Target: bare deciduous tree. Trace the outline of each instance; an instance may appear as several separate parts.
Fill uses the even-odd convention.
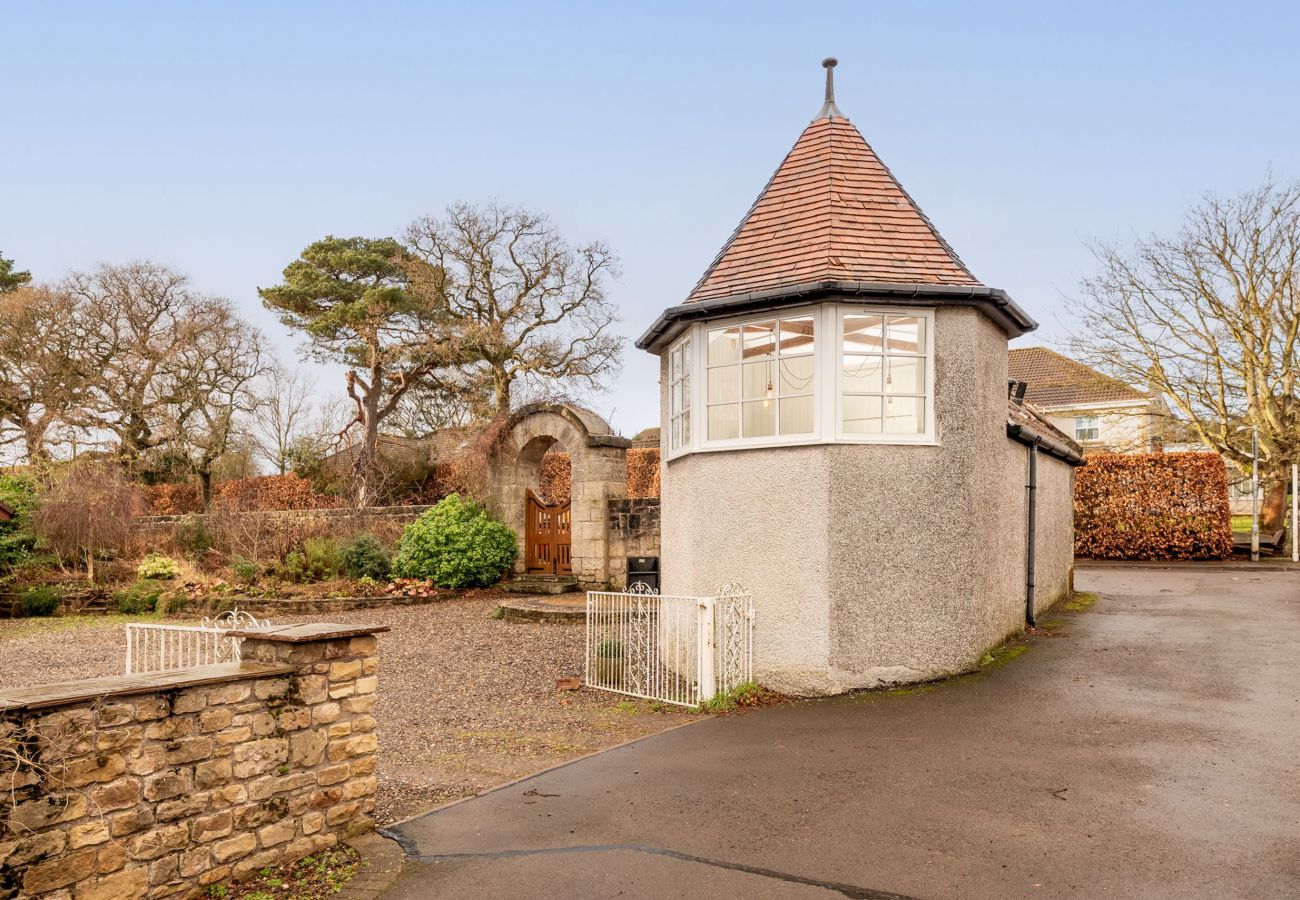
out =
[[[8,440],[20,441],[29,463],[48,460],[50,432],[60,423],[68,421],[83,407],[95,364],[88,351],[86,331],[76,298],[67,292],[42,286],[24,286],[0,295],[0,427],[13,431]]]
[[[258,457],[277,474],[286,474],[291,467],[294,448],[312,434],[312,422],[314,383],[301,369],[276,362],[270,366],[258,385],[258,401],[252,415],[252,428]]]
[[[393,423],[409,436],[420,437],[444,429],[466,427],[488,417],[492,402],[491,387],[483,375],[467,366],[441,370],[425,378],[403,398],[393,416]]]
[[[463,364],[472,371],[481,367],[491,387],[494,412],[509,411],[514,387],[520,382],[545,385],[550,390],[599,389],[606,377],[617,372],[622,339],[612,332],[618,313],[606,294],[606,280],[617,275],[617,258],[607,245],[595,242],[573,248],[544,215],[496,204],[478,207],[462,203],[450,207],[442,220],[426,216],[408,227],[405,244],[425,265],[413,271],[412,290],[433,295],[451,318]]]
[[[164,445],[175,437],[165,425],[175,422],[174,409],[186,401],[182,391],[193,380],[186,367],[195,364],[194,348],[217,345],[213,331],[223,319],[212,311],[228,308],[227,302],[192,291],[184,274],[149,261],[119,266],[104,265],[93,272],[72,274],[64,284],[65,289],[80,301],[89,333],[90,354],[98,364],[92,385],[93,391],[80,426],[109,433],[116,441],[123,460],[133,465],[146,450]]]
[[[1262,186],[1232,198],[1209,196],[1189,212],[1181,232],[1171,238],[1153,237],[1139,241],[1130,251],[1104,243],[1093,247],[1101,273],[1084,281],[1077,311],[1082,325],[1070,347],[1077,356],[1107,374],[1132,383],[1147,383],[1166,397],[1176,417],[1195,440],[1220,453],[1240,471],[1249,472],[1252,458],[1250,426],[1258,426],[1261,474],[1267,488],[1263,527],[1280,528],[1289,463],[1300,460],[1300,217],[1300,184],[1280,184],[1269,178]]]
[[[241,420],[252,415],[257,405],[253,384],[265,372],[261,334],[241,320],[227,301],[208,300],[194,309],[186,325],[189,339],[179,345],[167,367],[169,383],[165,393],[171,398],[170,442],[185,454],[200,482],[202,500],[205,510],[211,505],[214,467],[231,447]]]

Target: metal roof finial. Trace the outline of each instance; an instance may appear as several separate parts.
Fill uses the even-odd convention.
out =
[[[821,62],[826,71],[825,101],[817,118],[833,118],[837,116],[841,118],[846,118],[836,105],[834,97],[834,86],[833,71],[838,61],[833,57],[828,57]]]

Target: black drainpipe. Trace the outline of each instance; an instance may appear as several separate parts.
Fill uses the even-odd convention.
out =
[[[1025,617],[1027,627],[1035,627],[1034,605],[1035,585],[1034,575],[1035,563],[1036,498],[1037,484],[1037,461],[1038,449],[1036,442],[1029,445],[1027,490],[1028,498]]]

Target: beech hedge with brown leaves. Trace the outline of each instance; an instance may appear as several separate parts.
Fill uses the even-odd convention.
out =
[[[659,448],[632,448],[627,451],[627,470],[626,495],[630,498],[657,498],[660,494]],[[545,501],[563,503],[571,498],[571,466],[567,452],[552,450],[544,455],[539,466],[538,477],[539,485],[538,496]]]
[[[1075,552],[1078,556],[1105,559],[1225,559],[1232,555],[1232,536],[1226,467],[1220,455],[1212,453],[1181,452],[1167,453],[1091,455],[1076,471],[1074,495]]]
[[[306,510],[341,506],[340,498],[329,495],[317,493],[309,480],[292,474],[228,480],[215,485],[213,492],[214,503],[235,510],[249,511],[266,510]],[[199,486],[191,481],[185,483],[153,485],[144,489],[150,506],[149,513],[156,515],[179,515],[202,512],[202,504]]]
[[[660,450],[656,448],[631,448],[627,454],[627,497],[632,498],[658,498],[660,494]]]

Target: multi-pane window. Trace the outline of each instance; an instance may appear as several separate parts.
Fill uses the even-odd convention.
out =
[[[1075,417],[1074,424],[1075,440],[1082,442],[1099,440],[1100,434],[1100,417],[1095,415]]]
[[[691,381],[690,372],[693,363],[691,355],[692,347],[691,337],[687,336],[670,350],[669,361],[670,449],[674,451],[690,445],[691,437]]]
[[[815,321],[813,314],[736,324],[707,330],[706,369],[707,438],[708,442],[809,434],[814,431],[815,413],[814,385],[816,380]]]
[[[865,312],[849,312],[842,315],[840,367],[840,428],[845,435],[921,435],[927,431],[927,403],[933,395],[928,384],[928,353],[927,318],[919,315],[894,315]]]
[[[866,443],[926,443],[935,440],[933,333],[933,311],[822,304],[748,319],[701,323],[691,326],[668,352],[668,447],[670,454],[818,441]]]

